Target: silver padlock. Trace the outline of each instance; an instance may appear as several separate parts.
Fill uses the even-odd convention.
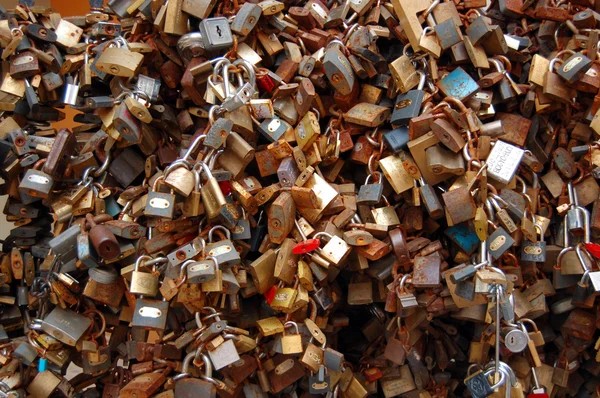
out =
[[[223,337],[227,339],[224,343],[220,344],[215,350],[211,351],[209,350],[208,352],[210,359],[214,366],[215,370],[219,370],[227,366],[240,360],[239,354],[236,348],[232,339],[236,335],[224,334]]]
[[[224,17],[217,17],[213,18],[208,18],[201,21],[199,25],[199,30],[202,36],[206,51],[215,51],[230,48],[233,44],[233,38],[228,19]]]
[[[58,306],[41,322],[41,330],[67,345],[75,346],[78,340],[86,333],[90,326],[92,321],[87,317],[70,310],[64,309]]]
[[[69,76],[66,78],[67,82],[64,89],[63,100],[62,102],[66,105],[70,105],[72,106],[76,105],[79,92],[79,76],[77,73],[74,78]]]
[[[222,104],[223,108],[228,111],[231,112],[243,106],[250,101],[250,99],[256,91],[256,77],[252,66],[247,61],[241,60],[236,60],[233,65],[227,65],[224,69],[223,75],[224,81],[225,99]],[[230,93],[229,82],[229,68],[237,66],[245,70],[249,78],[249,82],[244,82],[241,74],[237,74],[238,82],[239,85],[235,93]]]

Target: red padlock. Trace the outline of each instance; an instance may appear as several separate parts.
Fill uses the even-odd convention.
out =
[[[585,249],[591,254],[595,257],[600,259],[600,245],[595,243],[586,243],[585,245]]]
[[[227,196],[231,194],[232,190],[232,186],[230,181],[219,181],[218,183],[222,192],[224,196]]]
[[[268,305],[269,303],[269,306],[272,302],[275,296],[277,289],[278,288],[274,285],[275,286],[270,287],[264,294],[265,299]]]
[[[318,239],[308,239],[306,240],[301,242],[295,245],[293,249],[292,250],[293,254],[303,254],[314,251],[315,250],[320,247],[320,240]]]

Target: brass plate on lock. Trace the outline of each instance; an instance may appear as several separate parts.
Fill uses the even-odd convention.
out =
[[[402,109],[408,107],[412,104],[412,100],[410,99],[400,100],[395,106],[395,109]]]

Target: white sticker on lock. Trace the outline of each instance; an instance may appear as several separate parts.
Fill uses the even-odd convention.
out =
[[[509,144],[502,141],[497,141],[492,150],[487,160],[488,169],[487,170],[489,176],[494,179],[504,184],[508,184],[514,176],[520,164],[524,154],[524,150]]]

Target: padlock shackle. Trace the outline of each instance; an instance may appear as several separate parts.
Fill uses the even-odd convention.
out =
[[[206,256],[205,260],[206,259],[208,259],[212,261],[214,265],[216,270],[220,270],[219,265],[219,264],[216,257],[212,256]]]
[[[162,176],[157,177],[154,182],[152,186],[152,190],[153,192],[157,192],[158,184],[160,181],[164,181],[164,175],[160,175]]]
[[[240,337],[238,335],[231,333],[225,333],[221,336],[225,339],[229,339],[237,341],[240,341]]]
[[[354,24],[347,28],[347,31],[342,40],[345,46],[347,42],[354,31],[355,30],[360,26],[358,23],[354,23]],[[347,20],[348,22],[351,20]]]
[[[326,45],[325,50],[326,51],[334,44],[339,46],[342,53],[345,54],[346,50],[346,48],[343,42],[339,39],[333,39]]]
[[[519,321],[524,326],[526,323],[532,326],[534,330],[534,332],[539,332],[539,330],[536,323],[532,320],[528,318],[520,318]]]
[[[501,368],[500,367],[500,361],[498,360],[493,364],[494,368],[485,370],[483,374],[487,377],[491,376],[493,374],[500,374],[500,378],[498,382],[490,386],[491,389],[494,390],[499,387],[505,384],[506,380],[506,375],[505,371]],[[495,351],[499,352],[499,349]],[[498,337],[497,341],[500,338]]]
[[[231,237],[231,233],[228,229],[221,225],[216,225],[209,230],[208,237],[209,243],[213,243],[213,234],[215,230],[220,230],[224,232],[228,240],[229,239],[230,241]]]
[[[202,172],[204,172],[206,175],[208,180],[209,179],[214,178],[212,173],[209,167],[205,162],[201,161],[194,166],[196,167],[200,167]]]
[[[404,288],[405,283],[412,283],[412,274],[410,273],[403,275],[401,279],[400,280],[398,287],[400,290],[404,290],[405,286]]]
[[[504,374],[506,376],[508,376],[508,381],[510,381],[511,386],[515,386],[517,383],[516,375],[515,375],[513,370],[504,362],[500,361],[499,364],[500,372]],[[492,361],[486,365],[486,376],[488,371],[490,371],[494,372],[494,368],[496,364]],[[492,387],[492,389],[494,389],[498,387],[497,385],[496,387]],[[503,381],[499,386],[505,383]]]
[[[590,213],[585,207],[578,205],[574,207],[576,207],[577,211],[583,214],[584,228],[584,242],[582,243],[590,243],[591,241],[590,220]]]
[[[373,184],[381,184],[381,172],[379,171],[374,171],[371,175],[371,173],[367,175],[364,185],[370,184],[369,183],[369,181],[372,176],[378,176],[378,182]]]
[[[139,268],[142,263],[142,262],[146,262],[146,260],[150,260],[153,258],[148,255],[143,255],[139,257],[138,258],[135,263],[134,268],[134,272],[137,271],[139,271]]]
[[[469,149],[469,145],[465,145],[462,150],[463,157],[468,164],[472,163],[473,165],[477,167],[481,167],[482,166],[481,162],[480,162],[472,157],[470,154]]]
[[[295,219],[294,222],[297,229],[302,238],[303,241],[306,241],[307,239],[307,238],[299,224],[297,219]],[[257,222],[257,226],[260,222],[260,217],[262,217],[262,213],[261,211],[261,216],[259,216],[259,222]]]
[[[190,32],[181,36],[178,40],[176,46],[178,52],[180,57],[184,58],[184,51],[188,48],[194,45],[198,45],[204,49],[204,44],[201,32]]]
[[[213,151],[212,155],[209,160],[208,166],[210,170],[214,169],[216,162],[220,156],[224,153],[224,150],[222,149],[218,149],[220,150]]]
[[[247,75],[248,75],[248,80],[251,86],[255,89],[256,89],[256,78],[255,67],[249,62],[241,58],[240,58],[236,60],[232,63],[237,67],[240,67],[245,70]]]
[[[584,275],[583,273],[582,280],[586,275],[587,272],[589,274],[590,270],[587,263],[586,262],[583,257],[583,253],[586,253],[587,256],[589,261],[593,264],[594,262],[593,258],[591,257],[587,251],[583,247],[583,243],[578,243],[575,247],[576,254],[584,270]]]
[[[332,239],[333,236],[331,234],[321,231],[323,232],[319,232],[313,235],[313,239],[320,239],[321,236],[325,236],[326,237],[330,239],[328,240]]]
[[[505,70],[502,63],[498,60],[493,58],[489,58],[487,59],[489,63],[493,64],[497,72],[502,73],[505,71]]]
[[[165,169],[162,176],[166,179],[169,174],[176,169],[181,167],[185,167],[186,169],[190,170],[190,166],[189,162],[183,159],[178,159],[165,168]]]
[[[284,329],[283,334],[285,337],[285,329],[289,327],[295,327],[296,331],[296,334],[300,334],[299,332],[299,328],[297,323],[293,321],[288,321],[284,323]]]
[[[180,159],[189,163],[189,159],[200,143],[201,142],[206,138],[206,134],[201,134],[195,139],[186,151],[182,159]],[[209,114],[210,116],[210,111]]]

